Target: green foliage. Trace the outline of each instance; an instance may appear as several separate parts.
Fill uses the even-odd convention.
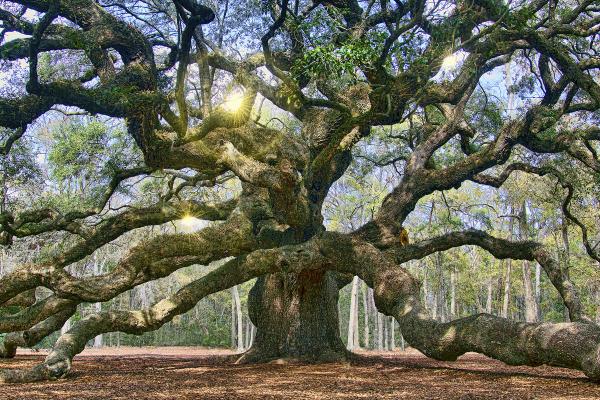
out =
[[[0,171],[3,180],[13,186],[24,185],[30,183],[38,184],[42,183],[41,171],[35,160],[36,156],[31,141],[26,138],[22,138],[14,143],[9,154],[0,158]],[[0,141],[4,142],[9,135],[13,134],[12,130],[0,128]]]
[[[314,17],[303,22],[293,28],[300,30],[308,37],[312,35],[316,38],[311,41],[303,53],[302,57],[296,61],[292,67],[293,76],[298,77],[304,74],[331,79],[344,78],[354,81],[356,69],[369,66],[379,55],[386,37],[383,32],[371,31],[364,37],[359,39],[353,38],[347,38],[341,43],[334,43],[330,40],[332,34],[345,29],[335,8],[326,13],[322,10],[317,11]]]
[[[60,182],[68,181],[72,179],[87,179],[98,178],[119,168],[125,167],[127,163],[127,157],[128,140],[125,132],[120,130],[111,132],[106,125],[96,120],[86,124],[78,121],[69,121],[57,126],[51,131],[52,141],[48,157],[52,177]]]
[[[126,169],[136,165],[141,158],[140,153],[133,143],[133,139],[121,128],[112,128],[97,119],[86,120],[70,119],[51,127],[49,134],[48,153],[47,160],[51,179],[60,189],[56,192],[47,194],[42,201],[64,210],[73,209],[94,203],[105,191],[108,183],[112,178],[116,171]]]
[[[378,49],[384,38],[378,35],[379,41],[361,40],[349,40],[339,47],[332,44],[319,45],[304,52],[303,56],[292,66],[292,74],[297,77],[305,73],[318,77],[350,77],[350,79],[355,80],[355,72],[356,68],[363,68],[375,61],[379,54]]]

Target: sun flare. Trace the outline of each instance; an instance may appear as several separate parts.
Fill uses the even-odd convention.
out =
[[[457,66],[459,59],[458,55],[456,53],[452,54],[451,54],[444,58],[443,62],[442,63],[442,68],[446,70],[451,70],[455,68]]]
[[[185,228],[190,229],[194,227],[200,220],[197,218],[191,215],[184,215],[182,219],[181,217],[181,223]]]
[[[224,109],[229,112],[234,112],[238,111],[241,107],[243,103],[244,98],[244,94],[240,92],[233,92],[226,97],[224,102],[223,105]]]

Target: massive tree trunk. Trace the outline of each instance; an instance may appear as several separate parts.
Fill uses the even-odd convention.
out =
[[[242,357],[241,362],[265,361],[276,359],[292,359],[312,362],[341,360],[347,358],[347,352],[340,337],[338,318],[338,283],[332,273],[319,271],[305,271],[300,273],[278,273],[259,278],[249,294],[249,315],[257,330],[253,347]]]

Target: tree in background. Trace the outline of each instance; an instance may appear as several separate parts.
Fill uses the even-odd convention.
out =
[[[39,241],[39,251],[0,278],[0,332],[11,332],[1,354],[12,356],[17,345],[30,345],[63,326],[82,303],[106,303],[126,292],[191,266],[223,261],[167,296],[133,310],[105,309],[73,322],[43,363],[30,370],[0,371],[0,382],[34,381],[66,376],[74,356],[94,337],[116,331],[137,334],[155,330],[194,307],[204,297],[257,278],[248,298],[249,317],[257,329],[254,343],[240,361],[251,362],[290,357],[314,361],[345,359],[349,355],[339,335],[338,291],[357,276],[371,288],[377,310],[396,319],[407,342],[431,358],[451,360],[470,350],[516,365],[547,364],[579,369],[593,379],[600,379],[600,328],[589,320],[575,286],[552,246],[532,240],[525,202],[513,204],[513,235],[506,238],[493,229],[484,207],[462,219],[444,192],[477,183],[489,190],[501,188],[516,171],[552,180],[564,219],[578,229],[588,258],[600,262],[596,244],[597,228],[583,211],[598,203],[586,190],[597,189],[600,92],[596,43],[599,26],[597,2],[592,0],[538,1],[355,1],[220,1],[204,6],[192,0],[155,1],[14,0],[1,3],[3,74],[13,76],[0,99],[0,125],[4,126],[3,162],[30,137],[41,137],[56,113],[102,116],[112,129],[99,130],[93,124],[59,131],[52,141],[78,151],[60,153],[82,167],[54,171],[54,177],[69,183],[40,193],[23,194],[27,207],[7,204],[0,217],[3,242]],[[457,282],[461,276],[452,249],[467,245],[487,250],[494,258],[538,262],[562,300],[572,322],[559,324],[521,323],[484,312],[460,318]],[[370,168],[387,190],[377,206],[363,209],[360,222],[348,229],[326,229],[324,205],[332,190],[353,172]],[[94,274],[87,259],[115,241],[172,221],[194,218],[214,222],[197,231],[143,236],[105,272]],[[511,65],[509,92],[520,95],[516,113],[505,114],[499,100],[506,94],[495,82],[503,66]],[[414,263],[430,255],[434,273],[422,278],[427,300],[422,304]],[[463,256],[473,264],[497,265],[473,248]],[[55,202],[58,194],[78,189],[79,204]],[[378,315],[378,342],[389,336],[388,319]],[[410,245],[398,239],[409,222],[414,228]],[[446,287],[445,265],[452,265],[454,288]],[[440,208],[446,209],[446,222],[433,225]],[[40,286],[52,292],[47,298],[34,296]],[[480,309],[490,311],[489,288]],[[86,273],[76,273],[74,265],[88,265]],[[238,182],[223,194],[225,183]],[[448,309],[447,294],[455,299]]]

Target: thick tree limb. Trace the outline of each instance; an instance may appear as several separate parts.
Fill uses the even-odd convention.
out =
[[[77,301],[98,302],[109,300],[118,294],[147,281],[166,276],[180,268],[194,264],[204,265],[231,256],[238,256],[257,247],[250,222],[243,218],[234,217],[224,224],[208,227],[194,234],[163,235],[133,248],[125,258],[112,270],[104,275],[87,278],[76,278],[64,270],[60,264],[25,265],[13,271],[0,279],[0,284],[4,289],[0,296],[0,301],[3,302],[24,291],[39,286],[45,286],[61,297]]]
[[[10,333],[4,337],[3,341],[0,345],[0,358],[11,358],[15,356],[17,347],[31,347],[39,343],[42,339],[61,328],[65,323],[76,311],[76,306],[68,307],[61,311],[49,317],[45,320],[24,331]]]
[[[63,377],[70,370],[73,357],[82,350],[89,339],[99,334],[115,330],[137,334],[157,328],[177,315],[189,309],[204,296],[266,273],[298,271],[309,269],[331,269],[344,273],[356,274],[374,289],[377,307],[381,311],[396,318],[400,324],[404,335],[411,345],[432,357],[443,360],[453,360],[468,351],[476,351],[514,365],[534,365],[547,364],[579,369],[592,379],[600,379],[600,357],[597,352],[600,345],[600,327],[587,323],[537,324],[516,323],[484,313],[443,324],[429,319],[419,302],[419,284],[406,270],[391,262],[387,256],[371,245],[342,234],[326,233],[303,244],[259,251],[231,261],[204,277],[186,286],[174,295],[157,303],[149,309],[141,311],[106,312],[88,317],[78,323],[58,341],[54,349],[44,362],[30,370],[4,370],[0,372],[0,382],[28,382]]]
[[[591,321],[585,314],[575,286],[561,266],[559,262],[555,260],[545,246],[539,243],[531,241],[523,241],[517,242],[494,237],[482,231],[476,230],[467,230],[469,231],[454,232],[422,241],[417,243],[395,248],[388,250],[400,265],[410,260],[419,259],[434,253],[465,245],[474,245],[484,249],[489,252],[497,259],[509,259],[537,261],[542,267],[550,280],[561,296],[565,305],[569,311],[570,321]]]

